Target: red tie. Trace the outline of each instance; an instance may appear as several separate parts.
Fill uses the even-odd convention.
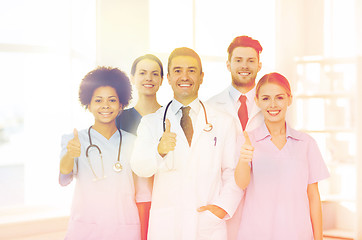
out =
[[[241,104],[241,105],[238,111],[238,116],[242,126],[243,130],[244,131],[248,121],[248,113],[246,103],[246,99],[247,99],[245,95],[241,95],[239,99]]]

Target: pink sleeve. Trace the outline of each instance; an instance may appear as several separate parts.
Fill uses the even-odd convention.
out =
[[[311,137],[309,137],[307,147],[307,156],[309,164],[309,171],[308,184],[310,184],[318,182],[329,177],[330,175],[326,165],[323,159],[317,144],[315,140]]]

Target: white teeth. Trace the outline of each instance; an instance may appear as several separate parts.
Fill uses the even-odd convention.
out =
[[[267,111],[272,115],[276,115],[281,111]]]
[[[245,72],[239,72],[240,75],[245,76],[249,75],[249,73]]]
[[[151,88],[155,85],[148,84],[144,84],[146,85],[142,85],[147,88]]]
[[[192,85],[190,84],[181,84],[178,86],[183,87],[188,87]]]

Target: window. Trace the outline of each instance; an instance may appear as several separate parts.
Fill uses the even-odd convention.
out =
[[[0,161],[0,188],[3,194],[0,200],[0,208],[16,208],[35,205],[50,206],[65,201],[71,201],[71,197],[63,197],[69,190],[59,191],[58,176],[60,136],[78,125],[83,125],[87,122],[77,101],[77,92],[80,80],[95,64],[95,0],[67,0],[57,1],[35,0],[31,1],[21,0],[15,0],[4,3],[0,9],[0,30],[2,34],[0,41],[0,63],[2,67],[0,74],[1,93],[0,98],[0,150],[2,154]]]

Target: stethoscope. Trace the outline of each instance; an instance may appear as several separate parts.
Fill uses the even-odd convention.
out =
[[[200,104],[201,104],[204,111],[205,119],[206,124],[203,130],[206,132],[210,132],[213,128],[213,125],[212,124],[208,122],[207,117],[207,115],[205,107],[203,103],[199,100]],[[165,126],[166,117],[168,109],[172,102],[172,99],[167,105],[164,113],[163,120],[163,131],[165,132],[166,127]]]
[[[87,147],[86,152],[86,157],[88,161],[89,165],[94,176],[94,181],[95,181],[107,178],[106,177],[104,174],[104,165],[102,155],[102,153],[100,149],[97,145],[93,144],[92,141],[90,133],[92,126],[90,126],[88,130],[88,134],[90,145]],[[102,167],[102,176],[101,178],[97,176],[92,166],[89,156],[88,151],[93,147],[94,147],[97,149],[100,156]],[[120,155],[122,139],[122,135],[120,129],[117,129],[120,135],[120,139],[118,153],[118,157],[117,161],[113,166],[114,171],[119,172],[122,170],[122,166],[120,162]]]

